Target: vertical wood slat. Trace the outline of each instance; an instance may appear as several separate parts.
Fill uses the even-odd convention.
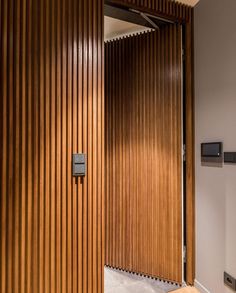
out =
[[[104,140],[103,57],[103,2],[93,0],[87,1],[43,0],[38,2],[30,0],[5,1],[0,0],[1,71],[0,75],[1,105],[1,149],[0,172],[1,178],[0,211],[0,292],[73,292],[90,293],[103,292],[104,222],[104,184],[103,180]],[[88,166],[86,178],[81,179],[72,178],[71,165],[72,153],[83,152],[87,154]]]
[[[75,40],[75,42],[72,48],[72,110],[71,108],[72,114],[72,121],[73,119],[72,128],[72,152],[75,153],[78,148],[78,141],[77,137],[78,129],[78,122],[77,124],[78,118],[77,114],[78,108],[77,102],[78,86],[78,81],[77,83],[78,75],[78,65],[77,46],[75,45],[78,41],[78,30],[77,32],[78,26],[76,20],[76,14],[78,7],[77,8],[78,2],[71,4],[73,5],[72,22],[73,29],[73,33]],[[72,256],[72,287],[76,293],[78,290],[78,276],[77,272],[78,262],[78,246],[79,248],[78,241],[78,223],[77,219],[78,207],[77,202],[78,204],[78,190],[74,184],[72,190],[72,209],[71,213],[72,221],[72,252],[71,250]]]
[[[181,156],[182,152],[181,113],[181,49],[181,33],[179,25],[169,25],[157,31],[124,38],[105,43],[105,66],[106,78],[105,82],[106,118],[106,164],[107,168],[106,209],[106,265],[172,281],[182,283],[182,192],[181,181],[182,163]],[[119,71],[119,61],[123,65]]]
[[[15,198],[15,205],[13,213],[15,215],[14,224],[14,228],[16,232],[14,236],[13,241],[19,244],[19,214],[19,208],[20,204],[19,197],[20,192],[17,186],[19,186],[19,175],[18,177],[20,166],[20,158],[16,155],[14,155],[14,159],[16,166],[14,174],[14,178],[15,184],[14,188]],[[14,246],[13,255],[13,259],[15,259],[15,263],[13,269],[13,277],[14,281],[13,285],[13,289],[15,292],[19,292],[18,283],[19,285],[19,278],[18,274],[19,266],[19,249]],[[16,98],[14,102],[15,104],[15,119],[16,123],[20,125],[20,108],[19,101],[20,85],[19,81],[15,83],[15,89],[14,94]],[[15,45],[17,52],[18,58],[16,58],[14,75],[20,74],[19,70],[20,60],[20,40],[19,35],[15,41]],[[19,135],[20,131],[20,126],[15,132],[15,144],[14,153],[19,152],[20,144],[20,139]],[[19,20],[20,16],[19,2],[15,9],[14,16],[17,20],[14,25],[14,31],[18,34],[20,28],[15,25]]]
[[[39,18],[39,45],[40,49],[39,58],[40,83],[39,96],[40,101],[39,106],[39,113],[40,121],[39,119],[40,127],[40,143],[39,147],[41,151],[40,150],[39,169],[39,175],[41,180],[39,182],[39,273],[39,288],[39,292],[41,293],[45,291],[44,280],[44,272],[45,268],[44,255],[44,202],[45,198],[44,193],[45,180],[44,173],[44,164],[45,148],[44,150],[45,142],[45,126],[44,111],[45,107],[44,105],[45,101],[44,96],[45,96],[44,91],[45,86],[44,69],[44,11],[43,7],[45,2],[41,0],[40,6],[41,18]],[[22,37],[26,38],[26,34],[24,32]],[[24,266],[22,266],[22,273],[24,273]],[[24,209],[22,209],[22,216],[24,213]],[[23,64],[26,68],[26,65],[24,61]],[[22,194],[24,191],[22,188]],[[23,9],[23,11],[27,9]],[[24,47],[23,50],[24,53]]]
[[[14,132],[13,128],[14,120],[13,105],[15,100],[14,97],[14,92],[13,90],[15,85],[13,76],[14,72],[13,56],[14,52],[13,51],[13,47],[15,44],[12,34],[14,31],[14,13],[13,15],[14,8],[13,1],[9,1],[8,20],[9,31],[8,44],[8,54],[7,58],[8,66],[7,71],[8,69],[8,83],[7,87],[8,92],[7,109],[7,119],[9,127],[8,130],[8,142],[7,140],[8,145],[7,147],[9,151],[9,157],[14,158],[13,150],[15,141],[13,136]],[[7,227],[11,233],[7,233],[7,241],[6,245],[9,250],[7,265],[7,282],[12,279],[13,275],[13,243],[14,237],[12,233],[14,229],[13,225],[14,217],[13,219],[14,199],[14,174],[11,170],[13,167],[13,161],[7,167],[7,177],[9,178],[7,184],[8,195],[7,206],[8,211],[7,214]],[[13,291],[13,284],[12,281],[9,285],[9,291]],[[13,143],[10,142],[13,141]]]
[[[77,277],[78,287],[78,293],[82,293],[83,287],[83,256],[82,258],[83,252],[83,212],[83,197],[81,196],[77,198],[78,202],[77,203],[78,216],[77,225],[78,223],[78,261],[77,259],[78,265]],[[82,134],[83,128],[83,72],[83,58],[84,54],[83,49],[83,42],[78,43],[78,49],[80,53],[78,57],[78,74],[77,83],[78,101],[77,105],[78,117],[78,132]],[[78,30],[77,37],[79,41],[79,35],[81,35],[83,30],[83,21],[82,16],[78,22]],[[83,136],[77,136],[77,140],[78,150],[80,153],[83,149]],[[83,1],[79,1],[78,6],[78,11],[83,11]],[[78,195],[83,193],[83,186],[79,184],[78,191]],[[82,239],[82,241],[79,241],[79,239]]]
[[[0,169],[1,181],[1,207],[0,205],[1,213],[1,227],[2,227],[0,235],[0,251],[1,255],[0,264],[0,288],[1,292],[6,292],[6,234],[7,230],[6,228],[6,224],[7,204],[6,206],[7,198],[6,194],[7,174],[7,157],[2,154],[7,154],[8,150],[7,149],[7,115],[3,115],[7,112],[7,82],[3,83],[3,76],[7,76],[7,32],[8,34],[7,20],[8,2],[1,1],[1,32],[0,36],[1,40],[1,51],[0,49],[2,63],[1,61],[0,78],[1,104],[0,110],[1,112],[1,128],[0,133],[2,138],[5,143],[1,143],[0,150],[1,150],[0,155],[1,171]],[[5,34],[1,33],[5,30]],[[5,17],[2,16],[5,15]]]

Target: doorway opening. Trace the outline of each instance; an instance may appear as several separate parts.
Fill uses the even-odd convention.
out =
[[[182,26],[170,20],[166,20],[134,9],[126,9],[109,5],[105,5],[105,104],[105,184],[106,188],[105,201],[105,229],[106,239],[105,266],[112,268],[181,285],[186,280],[184,254],[186,241],[185,224],[185,175],[186,169],[184,160],[185,138],[185,116],[183,103],[185,103],[183,46],[184,42]]]

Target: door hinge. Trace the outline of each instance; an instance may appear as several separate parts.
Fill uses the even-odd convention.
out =
[[[185,245],[183,248],[183,262],[186,263],[187,261],[187,248]]]
[[[186,146],[184,143],[183,148],[183,160],[185,163],[186,159]]]
[[[182,49],[182,59],[185,60],[185,49]]]

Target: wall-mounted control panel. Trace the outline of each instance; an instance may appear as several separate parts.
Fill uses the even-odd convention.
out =
[[[218,163],[222,163],[222,152],[223,146],[222,142],[212,142],[208,143],[202,143],[201,146],[201,161],[203,162]]]
[[[83,153],[79,153],[77,154],[73,154],[72,159],[72,172],[74,177],[84,177],[86,174],[86,155]]]
[[[222,143],[220,142],[213,142],[211,143],[202,143],[201,146],[201,156],[204,157],[218,157],[222,156]]]
[[[222,167],[223,162],[226,164],[236,164],[236,152],[224,152],[223,154],[223,143],[221,142],[211,142],[207,143],[201,143],[201,159],[202,165],[207,166],[207,162],[211,164],[211,166],[217,166],[213,164],[215,163],[220,163]]]
[[[236,152],[225,152],[224,155],[224,162],[227,163],[232,164],[236,164]]]

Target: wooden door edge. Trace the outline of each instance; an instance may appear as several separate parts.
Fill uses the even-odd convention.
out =
[[[194,116],[194,39],[193,32],[194,34],[193,26],[194,22],[193,13],[193,8],[191,8],[189,21],[186,25],[186,33],[185,37],[186,39],[186,83],[185,87],[186,93],[186,109],[185,113],[186,117],[186,208],[186,247],[187,251],[186,268],[186,280],[185,280],[188,285],[193,285],[195,277],[195,157]]]

